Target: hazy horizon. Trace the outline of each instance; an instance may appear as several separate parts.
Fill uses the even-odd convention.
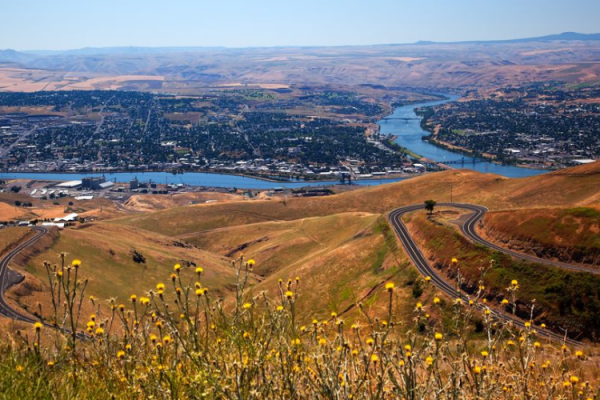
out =
[[[514,0],[502,1],[457,0],[449,4],[444,0],[375,0],[367,2],[359,0],[330,0],[326,4],[313,0],[296,3],[267,0],[251,3],[240,0],[232,0],[205,4],[198,2],[182,0],[166,4],[157,0],[123,2],[114,0],[108,0],[101,3],[76,3],[66,0],[47,2],[31,0],[3,5],[5,18],[0,26],[0,48],[21,51],[60,51],[87,48],[128,47],[224,47],[231,48],[351,46],[397,44],[409,44],[421,41],[449,42],[503,40],[542,36],[564,32],[599,33],[600,27],[596,16],[600,14],[600,3],[588,0],[550,1],[533,0],[526,2]]]

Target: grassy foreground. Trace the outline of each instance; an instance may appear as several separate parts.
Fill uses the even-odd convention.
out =
[[[310,290],[298,276],[279,283],[277,293],[251,293],[249,283],[255,262],[239,257],[234,263],[237,282],[231,299],[218,298],[202,284],[204,270],[197,266],[194,277],[183,274],[181,266],[176,264],[171,275],[143,295],[132,295],[128,302],[102,304],[85,294],[86,265],[77,259],[68,264],[64,253],[60,265],[45,264],[53,307],[45,312],[44,324],[37,323],[4,345],[0,354],[0,398],[245,398],[316,398],[493,399],[595,399],[600,392],[595,381],[597,372],[585,351],[572,349],[537,338],[533,324],[522,332],[492,319],[486,310],[481,317],[474,305],[485,304],[482,291],[475,292],[470,303],[453,302],[435,297],[428,300],[429,307],[416,302],[408,320],[400,320],[393,310],[398,291],[391,282],[380,289],[388,300],[388,312],[384,318],[373,318],[358,304],[364,318],[349,325],[338,314],[303,325],[298,320],[297,299]],[[520,284],[514,279],[506,289],[508,309],[515,309]],[[484,335],[474,339],[472,323],[476,316],[482,320]],[[87,317],[81,314],[81,303],[90,303],[96,311]],[[85,340],[72,332],[82,325],[87,327]],[[430,318],[431,312],[442,316],[439,320]],[[63,333],[51,326],[63,327]]]

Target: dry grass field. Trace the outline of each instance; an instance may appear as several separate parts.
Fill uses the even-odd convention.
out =
[[[450,202],[450,191],[452,187],[453,201],[485,205],[491,210],[570,206],[582,206],[600,202],[600,193],[597,188],[600,181],[600,162],[528,178],[511,179],[491,174],[483,174],[466,170],[453,170],[430,174],[397,183],[359,189],[321,198],[299,198],[262,200],[196,205],[166,209],[155,213],[131,215],[112,222],[129,225],[148,230],[160,232],[169,236],[177,236],[219,228],[269,221],[289,221],[302,218],[330,215],[345,212],[362,212],[382,214],[400,206],[420,203],[430,198],[440,202]]]
[[[420,276],[408,260],[385,218],[389,210],[430,198],[445,201],[452,183],[454,200],[488,205],[492,210],[484,224],[511,225],[541,240],[541,230],[532,230],[532,221],[544,216],[552,228],[551,240],[581,240],[597,234],[597,212],[600,162],[532,178],[512,179],[466,171],[445,171],[389,185],[354,190],[321,198],[282,198],[243,200],[227,194],[209,193],[168,196],[135,196],[108,220],[91,222],[48,235],[28,256],[15,261],[11,267],[26,275],[25,283],[10,289],[7,298],[11,305],[32,310],[51,301],[44,261],[58,262],[58,254],[66,251],[68,261],[81,258],[80,275],[88,280],[83,305],[84,315],[94,314],[94,338],[85,351],[93,360],[83,376],[98,393],[122,393],[125,382],[139,394],[163,398],[165,393],[213,392],[240,375],[234,372],[242,364],[247,372],[262,367],[271,379],[299,379],[292,387],[317,390],[310,381],[326,382],[335,368],[328,361],[341,356],[349,366],[373,363],[384,371],[369,373],[367,381],[387,385],[390,392],[402,396],[404,384],[395,385],[386,378],[412,367],[424,397],[429,399],[435,385],[426,375],[434,372],[441,383],[454,372],[473,383],[461,391],[495,398],[529,391],[549,399],[556,394],[567,398],[576,388],[592,398],[597,392],[598,353],[595,346],[586,344],[580,354],[538,338],[533,328],[518,334],[465,304],[457,305]],[[515,293],[514,312],[538,326],[543,323],[556,330],[563,326],[587,339],[600,328],[590,311],[597,302],[597,278],[519,262],[469,243],[458,233],[455,223],[461,212],[438,208],[431,219],[423,211],[407,216],[409,227],[432,263],[451,281],[457,274],[448,268],[450,258],[458,257],[466,287],[478,304],[502,310],[501,300]],[[49,361],[65,372],[78,363],[66,362],[76,356],[57,346],[44,331],[43,371]],[[19,382],[20,376],[13,373],[19,365],[38,371],[20,352],[9,351],[3,356],[10,382]],[[226,377],[202,384],[209,376],[180,380],[180,376],[211,371],[215,364],[226,365]],[[32,331],[25,325],[3,320],[1,332]],[[284,389],[250,383],[240,388],[290,394]],[[351,370],[340,389],[350,386],[367,399]],[[294,365],[294,372],[281,370],[278,357],[290,354],[287,365]],[[0,232],[0,246],[15,240],[9,231]],[[146,264],[136,263],[132,257],[134,249],[146,258]],[[48,369],[47,378],[56,383],[62,375]],[[88,213],[98,210],[99,202],[87,204]],[[253,263],[247,274],[240,257]],[[209,292],[196,295],[195,282]],[[570,238],[562,229],[571,229],[580,236]],[[195,315],[202,315],[196,324],[185,323]],[[555,382],[544,386],[525,382],[525,377],[533,382]],[[203,266],[202,277],[195,277],[195,267]],[[144,305],[128,301],[133,293]],[[512,215],[522,220],[522,226],[510,221]],[[537,312],[528,315],[534,298]],[[134,313],[143,322],[135,329]],[[182,265],[173,276],[175,263]],[[203,307],[198,314],[191,307]],[[194,339],[196,330],[203,340]]]
[[[584,263],[600,267],[600,209],[595,205],[586,207],[527,209],[495,212],[486,214],[483,231],[492,240],[514,249],[539,256],[567,262]]]
[[[183,266],[184,277],[191,277],[195,268],[187,263],[193,263],[206,269],[206,273],[203,278],[205,286],[213,288],[217,293],[223,292],[227,286],[232,284],[233,272],[226,258],[207,252],[173,239],[145,231],[103,223],[98,223],[78,229],[67,229],[60,232],[55,240],[46,251],[36,255],[28,261],[24,271],[40,279],[44,279],[46,272],[41,266],[45,260],[54,263],[58,262],[57,255],[65,251],[71,258],[78,258],[82,253],[86,255],[88,286],[88,293],[104,301],[113,298],[120,302],[126,301],[132,293],[141,295],[157,282],[166,278],[174,264],[179,263]],[[136,263],[132,256],[134,249],[146,258],[146,263]]]

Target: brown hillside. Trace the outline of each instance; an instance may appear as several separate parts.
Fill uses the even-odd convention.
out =
[[[222,255],[238,258],[241,254],[256,260],[255,272],[266,278],[252,289],[255,295],[265,291],[270,298],[278,297],[280,278],[286,284],[288,279],[300,278],[298,301],[302,319],[308,322],[315,318],[319,319],[328,318],[332,311],[352,319],[356,316],[355,304],[362,301],[373,315],[382,315],[387,297],[382,285],[390,281],[401,287],[412,285],[416,277],[416,273],[398,246],[388,224],[379,215],[364,213],[342,213],[322,217],[304,218],[292,221],[271,221],[211,230],[186,236],[185,240]],[[399,291],[397,305],[402,316],[409,315],[416,301],[409,290]]]
[[[182,270],[187,279],[194,279],[194,267],[185,267],[187,262],[193,262],[205,269],[202,279],[202,284],[217,292],[225,290],[233,281],[233,271],[230,266],[228,260],[170,238],[137,229],[109,224],[98,223],[81,229],[66,229],[60,232],[58,237],[48,250],[36,256],[27,263],[23,272],[44,282],[47,278],[45,270],[42,266],[44,261],[58,263],[58,254],[66,251],[69,260],[76,258],[86,260],[80,272],[89,280],[87,292],[103,300],[115,298],[122,303],[132,294],[142,295],[155,287],[157,282],[170,283],[169,278],[174,264],[179,263],[183,266]],[[132,252],[134,248],[146,258],[146,264],[139,264],[133,261]]]
[[[230,194],[217,192],[195,192],[193,193],[182,193],[168,196],[162,195],[135,195],[129,198],[125,203],[126,208],[135,211],[151,211],[162,210],[170,208],[204,203],[208,201],[215,201],[219,202],[228,201],[239,201],[242,197]]]
[[[578,207],[574,208],[546,208],[491,212],[486,214],[482,231],[488,238],[512,249],[528,253],[540,257],[571,263],[585,263],[600,266],[600,208],[588,207]]]
[[[175,236],[230,226],[277,220],[289,220],[347,212],[365,212],[381,214],[400,206],[420,203],[430,198],[440,202],[450,201],[451,189],[453,201],[485,205],[492,210],[538,207],[584,205],[600,201],[600,161],[592,164],[528,178],[511,179],[491,174],[484,174],[468,170],[454,170],[435,173],[391,184],[365,188],[321,198],[298,198],[244,202],[233,202],[225,204],[209,204],[175,208],[143,215],[128,216],[115,222]]]

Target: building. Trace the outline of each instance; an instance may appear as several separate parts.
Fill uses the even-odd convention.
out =
[[[82,186],[84,189],[95,190],[101,190],[102,188],[102,184],[106,182],[106,179],[103,177],[88,177],[82,179]]]
[[[58,217],[54,219],[54,222],[72,222],[77,220],[78,216],[78,214],[76,213],[72,213],[62,217]]]
[[[69,181],[61,183],[56,185],[56,187],[70,189],[76,190],[74,189],[79,189],[82,187],[83,183],[81,180],[76,180],[74,181]]]
[[[54,226],[59,228],[63,228],[65,227],[65,223],[49,222],[44,222],[40,225],[45,226]]]
[[[101,190],[108,189],[114,186],[114,183],[110,181],[107,181],[100,184],[100,188]]]

